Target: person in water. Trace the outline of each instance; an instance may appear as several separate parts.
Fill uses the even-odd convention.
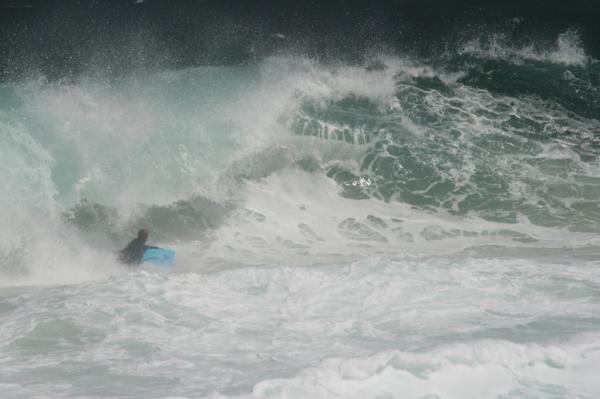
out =
[[[145,250],[153,248],[159,248],[154,246],[147,246],[146,242],[148,238],[148,231],[144,229],[139,230],[137,238],[133,239],[126,247],[118,252],[119,260],[123,263],[130,265],[139,265],[142,261]]]

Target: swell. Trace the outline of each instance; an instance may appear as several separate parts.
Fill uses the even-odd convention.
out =
[[[74,82],[49,82],[43,79],[2,86],[0,94],[3,150],[1,161],[6,172],[3,200],[6,224],[2,226],[4,270],[46,266],[48,256],[59,263],[71,258],[83,246],[92,252],[118,249],[141,224],[151,228],[154,240],[181,246],[185,253],[246,262],[250,256],[267,254],[269,259],[324,254],[331,256],[372,252],[444,253],[465,251],[474,246],[545,247],[593,245],[600,226],[598,112],[599,69],[594,59],[569,63],[520,51],[507,56],[474,51],[425,60],[378,56],[365,65],[323,64],[299,57],[277,57],[249,66],[220,68],[210,67],[132,76],[115,80],[91,79]]]

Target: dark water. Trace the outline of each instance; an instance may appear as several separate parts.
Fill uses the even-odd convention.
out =
[[[586,54],[598,58],[600,54],[600,31],[596,20],[600,17],[600,6],[594,1],[508,1],[496,2],[469,0],[454,2],[434,0],[404,0],[372,2],[343,0],[316,2],[280,1],[239,2],[235,1],[196,1],[188,0],[173,2],[162,0],[136,1],[76,1],[49,2],[38,0],[3,0],[0,4],[0,68],[4,80],[39,72],[55,78],[78,76],[82,74],[123,74],[133,70],[152,70],[203,65],[229,65],[252,61],[277,53],[298,53],[324,60],[342,60],[353,63],[369,59],[372,51],[384,49],[391,52],[423,56],[439,55],[449,50],[454,51],[468,40],[490,40],[501,33],[512,47],[534,43],[543,49],[553,47],[559,34],[569,29],[578,30]]]

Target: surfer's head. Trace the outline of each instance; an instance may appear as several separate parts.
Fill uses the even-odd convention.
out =
[[[142,229],[138,231],[138,239],[139,239],[145,242],[147,240],[148,236],[148,231],[146,229]]]

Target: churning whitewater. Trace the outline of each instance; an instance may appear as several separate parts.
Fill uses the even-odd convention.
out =
[[[0,85],[0,221],[0,388],[4,397],[243,398],[594,398],[600,396],[600,260],[600,65],[581,50],[576,32],[567,31],[551,49],[507,47],[499,38],[491,44],[468,42],[460,52],[426,60],[380,55],[365,65],[325,64],[298,56],[278,56],[240,66],[202,67],[110,78],[83,77],[75,81],[48,81],[41,77]],[[119,264],[114,255],[142,226],[150,230],[150,242],[177,249],[177,263],[170,271],[146,266],[133,270]]]

